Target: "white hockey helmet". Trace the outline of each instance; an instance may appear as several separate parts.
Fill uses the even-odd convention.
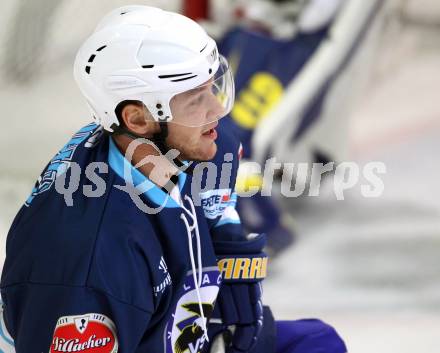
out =
[[[147,6],[127,6],[112,11],[100,21],[95,31],[85,42],[78,51],[74,65],[74,76],[97,122],[110,132],[119,124],[115,111],[116,107],[123,101],[137,101],[142,102],[154,120],[160,122],[171,122],[188,126],[201,126],[219,119],[229,113],[234,101],[234,87],[233,78],[226,59],[219,54],[214,40],[210,38],[202,27],[192,20],[182,15]],[[197,91],[198,98],[191,104],[206,104],[206,100],[216,99],[216,104],[221,104],[221,109],[207,120],[202,120],[194,114],[174,116],[171,108],[173,96],[192,90]]]

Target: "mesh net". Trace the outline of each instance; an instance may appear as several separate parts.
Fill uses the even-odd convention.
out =
[[[132,4],[131,0],[100,0],[91,2],[83,0],[47,0],[41,1],[13,0],[7,2],[4,10],[0,18],[1,25],[0,30],[0,82],[5,83],[15,82],[21,84],[26,84],[35,79],[42,74],[55,74],[64,68],[72,64],[76,51],[84,39],[92,32],[100,18],[106,13],[117,7]],[[182,4],[179,0],[151,0],[147,1],[137,1],[138,4],[160,7],[167,10],[180,11]]]

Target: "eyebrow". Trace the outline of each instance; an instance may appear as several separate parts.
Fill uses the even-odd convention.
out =
[[[207,90],[207,86],[205,83],[204,85],[194,88],[189,91],[188,92],[190,97],[196,96],[206,90]]]
[[[195,98],[195,96],[207,89],[207,88],[211,82],[211,80],[208,80],[208,81],[204,83],[200,86],[194,88],[186,92],[183,93],[186,93],[188,96],[188,98]]]

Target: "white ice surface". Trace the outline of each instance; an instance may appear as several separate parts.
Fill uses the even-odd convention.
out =
[[[320,197],[300,200],[283,200],[286,209],[294,217],[299,238],[296,246],[272,263],[272,273],[266,284],[265,297],[277,316],[282,318],[319,317],[334,325],[345,339],[350,352],[362,353],[381,352],[440,352],[439,332],[440,328],[440,191],[438,184],[440,177],[439,157],[440,143],[440,45],[437,33],[410,29],[399,33],[399,37],[385,48],[389,51],[381,60],[369,89],[352,119],[351,134],[351,160],[359,162],[361,166],[370,161],[383,161],[388,171],[383,177],[385,188],[383,195],[375,200],[362,197],[359,186],[347,192],[343,201],[336,200],[331,179],[322,186]]]

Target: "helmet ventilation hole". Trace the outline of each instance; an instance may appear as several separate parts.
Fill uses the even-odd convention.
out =
[[[200,51],[201,54],[206,48],[208,44],[208,42]]]

